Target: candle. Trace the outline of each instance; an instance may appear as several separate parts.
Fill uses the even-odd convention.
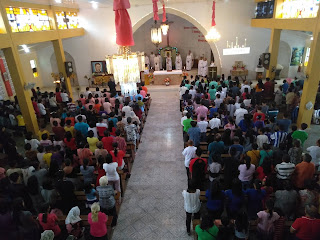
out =
[[[238,44],[238,37],[236,37],[236,44],[235,44],[237,48]]]
[[[229,46],[229,42],[227,40],[227,49]]]
[[[245,39],[245,42],[244,47],[246,47],[247,39]]]
[[[233,48],[233,42],[231,42],[231,48]]]

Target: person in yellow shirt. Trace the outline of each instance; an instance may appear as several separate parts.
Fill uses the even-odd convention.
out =
[[[40,127],[40,129],[38,133],[39,140],[43,140],[42,137],[43,134],[47,134],[49,139],[50,135],[49,131],[46,130],[46,125],[44,124],[43,123]]]
[[[260,151],[258,150],[258,146],[255,142],[253,145],[252,143],[252,150],[247,152],[246,154],[251,158],[251,163],[255,165],[257,167],[258,167],[260,158]]]
[[[66,126],[64,128],[65,132],[70,132],[72,136],[73,138],[74,136],[74,131],[75,133],[74,128],[75,127],[70,124],[72,124],[71,120],[67,120],[66,122]]]
[[[26,125],[23,117],[21,113],[22,112],[18,112],[16,117],[19,131],[26,133]]]
[[[45,148],[46,152],[43,156],[43,161],[48,165],[46,166],[50,167],[52,154],[52,147],[50,146],[48,146]]]
[[[88,134],[87,141],[89,145],[89,149],[93,152],[91,153],[95,153],[95,151],[97,148],[96,144],[97,144],[98,141],[99,143],[99,139],[95,137],[94,138],[94,133],[91,129],[89,132],[88,130]]]

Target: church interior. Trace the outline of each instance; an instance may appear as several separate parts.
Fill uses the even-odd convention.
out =
[[[210,240],[248,239],[277,240],[320,240],[320,24],[320,0],[0,0],[0,239],[8,240],[123,239],[187,239]]]

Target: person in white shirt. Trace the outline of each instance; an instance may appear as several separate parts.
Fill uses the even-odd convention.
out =
[[[189,166],[191,159],[192,159],[196,156],[196,152],[197,148],[194,146],[193,145],[193,141],[191,140],[190,139],[187,143],[187,147],[183,150],[182,154],[185,158],[185,165],[187,173],[188,181],[190,178],[189,170]]]
[[[182,95],[185,94],[186,90],[188,90],[188,88],[184,86],[186,85],[183,83],[180,88],[179,91],[180,95],[180,99],[182,99]]]
[[[41,115],[41,116],[45,116],[46,115],[46,111],[45,107],[42,103],[40,99],[38,101],[38,105],[37,103],[39,111]]]
[[[208,125],[211,129],[218,128],[221,126],[222,126],[221,123],[221,121],[218,117],[218,113],[214,113],[213,118],[210,120]]]
[[[247,81],[246,80],[243,86],[242,85],[240,92],[241,90],[241,94],[242,94],[246,91],[243,89],[248,88],[248,92],[250,93],[251,92],[251,88]]]
[[[187,116],[186,116],[188,112],[189,111],[184,110],[183,113],[183,117],[181,119],[181,124],[183,128],[183,121],[187,119]]]
[[[218,109],[223,101],[223,99],[221,99],[221,95],[220,94],[216,94],[216,99],[214,100],[215,104],[215,105]]]
[[[243,102],[240,106],[240,108],[235,111],[234,115],[236,118],[236,125],[239,125],[240,121],[244,119],[244,115],[247,114],[248,114],[248,112],[245,108],[245,104]]]
[[[192,215],[194,215],[193,219],[200,219],[200,212],[201,204],[199,196],[200,198],[200,191],[199,189],[195,189],[191,184],[188,186],[188,190],[183,190],[182,195],[184,199],[184,208],[186,212],[186,226],[188,235],[190,235],[190,230]]]
[[[202,142],[206,141],[206,136],[207,128],[209,123],[206,120],[205,122],[205,118],[202,116],[201,115],[200,120],[197,124],[197,125],[200,129],[201,134],[200,139],[201,143]]]
[[[99,87],[96,87],[96,91],[94,92],[94,96],[98,95],[98,97],[101,97],[102,95],[101,90],[100,92]]]
[[[307,150],[312,158],[311,162],[314,163],[317,168],[319,167],[320,163],[320,139],[318,139],[316,143],[316,146],[311,146],[307,148]]]
[[[87,86],[86,91],[84,94],[85,98],[88,98],[89,94],[93,94],[91,93],[93,92],[89,91],[89,86],[88,88]]]
[[[70,100],[69,99],[68,95],[65,90],[61,93],[62,102],[65,103],[66,103]]]
[[[264,143],[269,144],[269,139],[267,135],[265,135],[265,130],[264,128],[260,128],[258,131],[259,135],[258,134],[256,142],[257,144],[259,149],[261,150],[263,149],[263,145]]]
[[[126,113],[125,114],[125,117],[130,117],[130,112],[131,114],[132,109],[129,105],[128,107],[128,103],[126,102],[123,104],[126,105],[122,108],[122,112]]]
[[[25,144],[29,143],[31,145],[31,149],[32,151],[36,151],[39,146],[40,146],[40,142],[36,139],[33,139],[32,137],[32,133],[30,132],[29,131],[26,135]]]
[[[196,94],[196,89],[195,91],[194,86],[190,86],[189,94],[193,95],[192,96],[192,101],[194,99]]]
[[[110,185],[115,185],[115,189],[117,192],[121,192],[120,183],[120,178],[118,173],[117,172],[118,164],[117,162],[113,162],[112,157],[111,155],[107,155],[106,159],[106,163],[103,164],[103,168],[105,171],[109,181]]]

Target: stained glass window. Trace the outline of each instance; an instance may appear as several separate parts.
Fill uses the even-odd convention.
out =
[[[77,13],[73,12],[56,12],[56,16],[57,20],[58,29],[70,29],[79,28],[79,22]]]

